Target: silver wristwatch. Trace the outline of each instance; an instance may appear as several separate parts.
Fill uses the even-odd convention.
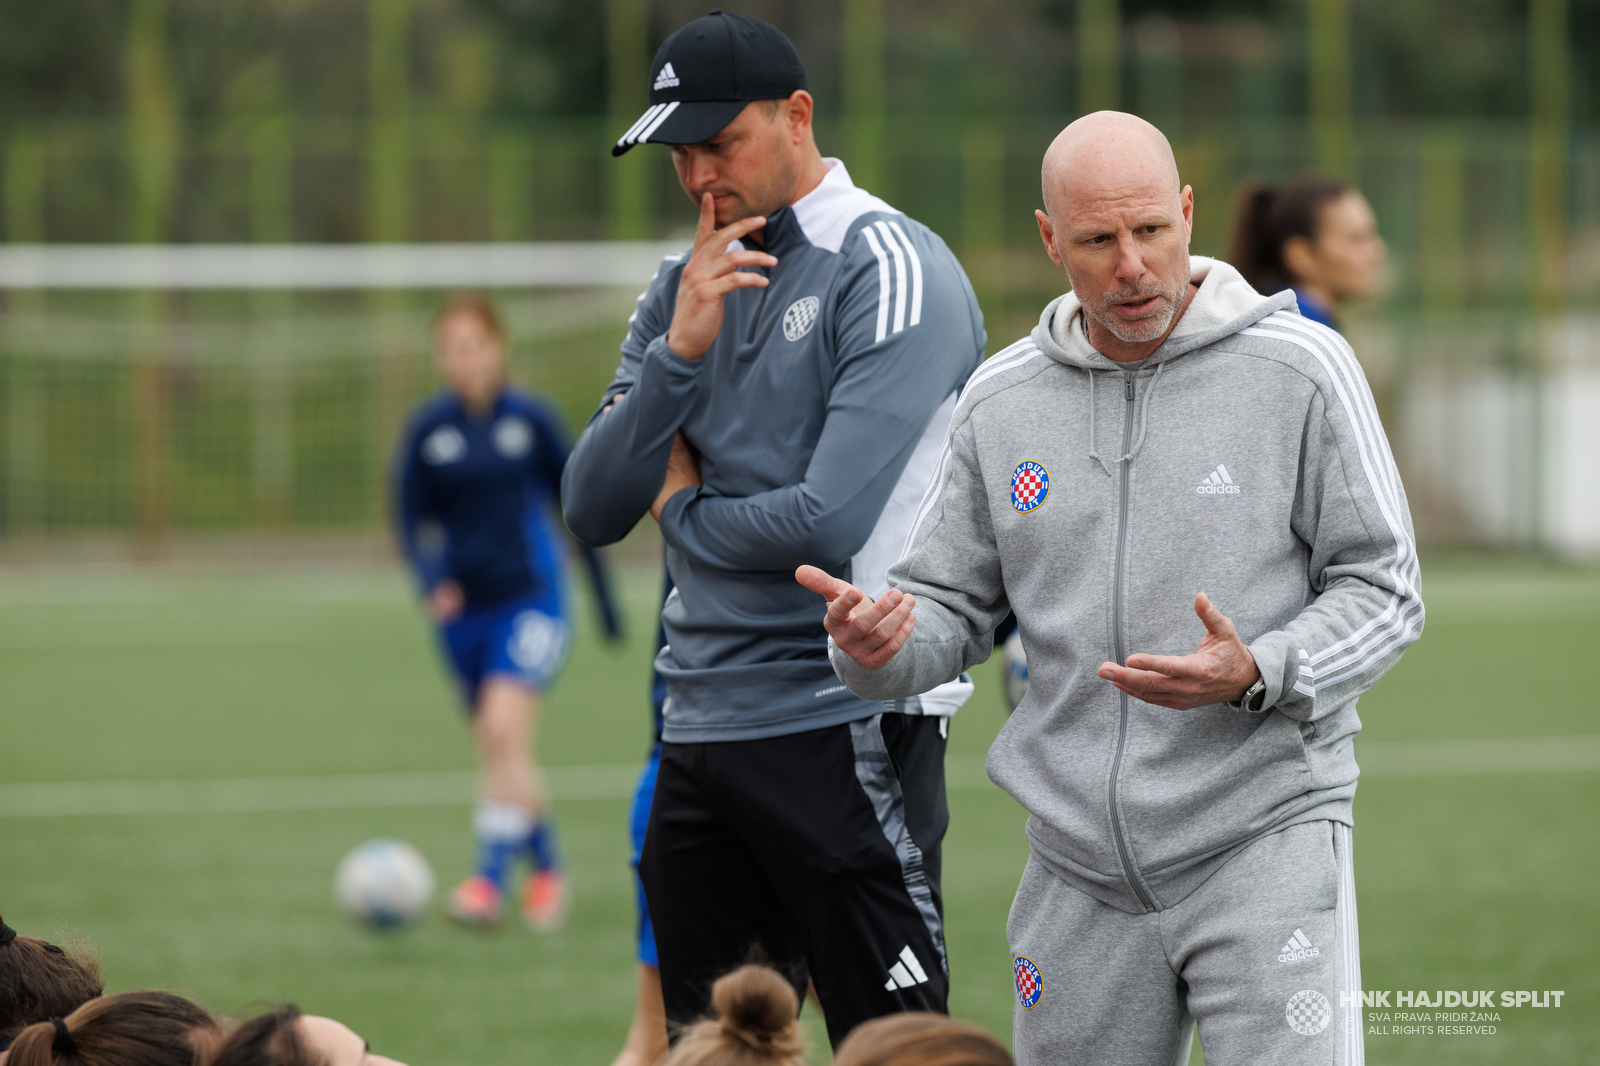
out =
[[[1229,701],[1229,706],[1251,713],[1257,713],[1262,712],[1266,688],[1264,678],[1258,678],[1256,682],[1247,689],[1239,701]]]

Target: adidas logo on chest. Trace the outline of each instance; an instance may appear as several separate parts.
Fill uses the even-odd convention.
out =
[[[1241,488],[1235,483],[1224,465],[1220,463],[1194,491],[1199,495],[1232,495],[1241,493]]]

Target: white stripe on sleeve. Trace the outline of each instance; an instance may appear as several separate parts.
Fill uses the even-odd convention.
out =
[[[888,258],[879,243],[871,227],[867,226],[861,231],[878,261],[879,273],[879,297],[875,342],[882,342],[887,335],[888,318],[890,301],[890,284]]]
[[[961,405],[977,384],[996,374],[1023,364],[1036,357],[1043,357],[1042,351],[1025,338],[991,357],[974,372],[963,389],[957,403],[956,414],[961,413]],[[909,530],[901,553],[902,557],[909,551],[919,529],[933,509],[945,483],[952,453],[949,432],[936,468]],[[952,432],[956,421],[953,416],[951,426]]]
[[[923,273],[919,255],[897,220],[890,220],[889,224],[899,237],[909,258],[912,276],[912,297],[908,325],[915,326],[920,323],[923,287]]]
[[[1311,656],[1316,685],[1326,686],[1359,674],[1415,631],[1423,611],[1416,585],[1419,574],[1415,550],[1401,520],[1397,475],[1376,412],[1353,352],[1330,329],[1311,327],[1298,317],[1279,313],[1240,333],[1288,342],[1308,352],[1323,367],[1351,427],[1361,467],[1396,546],[1395,560],[1388,570],[1396,588],[1384,610],[1343,639]]]
[[[882,235],[884,243],[892,255],[895,263],[896,296],[893,327],[892,332],[897,333],[904,329],[907,306],[907,272],[905,258],[898,242],[885,221],[879,221],[875,224]]]

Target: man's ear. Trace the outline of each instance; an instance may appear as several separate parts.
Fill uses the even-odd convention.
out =
[[[806,90],[796,90],[784,103],[783,112],[789,128],[788,132],[792,143],[799,144],[804,142],[811,129],[814,107],[814,100]]]
[[[1053,222],[1050,217],[1045,211],[1036,209],[1035,214],[1042,242],[1051,261],[1056,265],[1064,268],[1064,262],[1055,244]]]

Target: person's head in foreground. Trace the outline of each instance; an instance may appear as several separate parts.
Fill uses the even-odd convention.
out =
[[[1387,246],[1378,233],[1375,215],[1363,194],[1342,182],[1316,177],[1302,177],[1278,187],[1248,186],[1241,196],[1230,261],[1259,293],[1270,294],[1289,287],[1295,290],[1303,313],[1331,325],[1333,317],[1350,303],[1371,295],[1376,289]]]
[[[205,1066],[372,1066],[397,1065],[394,1060],[371,1053],[367,1042],[348,1027],[330,1018],[302,1014],[293,1004],[284,1004],[272,1011],[241,1023],[225,1040]]]
[[[133,991],[92,999],[67,1015],[31,1025],[22,1031],[10,1048],[7,1066],[198,1066],[222,1037],[216,1019],[204,1008],[183,997],[160,991]]]
[[[483,412],[492,408],[506,382],[506,335],[501,317],[492,302],[481,296],[464,295],[451,298],[436,316],[434,327],[435,362],[446,388],[457,396],[470,411]]]
[[[618,156],[640,143],[668,143],[681,185],[698,207],[706,194],[712,195],[717,228],[745,218],[769,216],[794,200],[799,189],[814,187],[824,168],[812,132],[813,103],[802,58],[783,32],[760,19],[719,11],[688,23],[665,40],[652,62],[650,107],[612,148]]]
[[[22,936],[0,919],[0,1052],[4,1050],[26,1026],[71,1014],[77,1007],[102,995],[104,983],[97,960],[87,949],[76,949],[70,952],[55,944],[36,937]]]
[[[1086,316],[1090,343],[1112,358],[1142,358],[1166,337],[1185,305],[1190,291],[1189,246],[1194,208],[1192,189],[1181,184],[1173,153],[1165,136],[1151,123],[1130,114],[1102,110],[1072,122],[1054,140],[1044,157],[1041,180],[1045,210],[1035,211],[1041,238],[1052,261],[1064,268]]]
[[[712,987],[712,1004],[716,1015],[688,1027],[665,1062],[665,1066],[802,1066],[806,1048],[798,1022],[799,1000],[791,984],[772,968],[748,964],[719,978]]]
[[[876,1019],[859,1025],[839,1048],[833,1066],[1013,1066],[1012,1056],[999,1041],[976,1026],[938,1014],[923,1012],[909,1012]]]

